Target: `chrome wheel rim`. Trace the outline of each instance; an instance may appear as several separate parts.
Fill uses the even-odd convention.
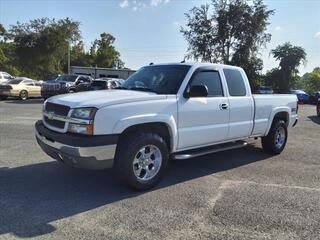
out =
[[[276,133],[275,142],[276,148],[280,149],[284,144],[285,142],[286,136],[285,129],[281,127],[282,128],[277,129]]]
[[[133,161],[133,171],[137,179],[144,181],[150,180],[151,179],[155,177],[158,173],[161,167],[162,160],[162,156],[161,152],[159,148],[153,145],[147,145],[143,147],[137,152]]]
[[[21,92],[21,99],[25,100],[27,97],[27,96],[26,92],[22,91],[24,92]]]

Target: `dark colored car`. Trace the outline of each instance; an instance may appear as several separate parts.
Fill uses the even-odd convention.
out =
[[[309,101],[310,96],[308,94],[301,90],[291,90],[290,93],[292,94],[296,94],[299,102],[304,103],[308,103]]]
[[[41,94],[44,99],[46,99],[52,96],[61,94],[77,92],[92,90],[91,89],[92,78],[88,76],[76,75],[61,75],[54,80],[45,82],[42,85]]]
[[[272,88],[273,87],[261,86],[260,86],[257,91],[256,93],[259,94],[273,94],[274,92]]]
[[[121,86],[124,80],[115,78],[101,78],[93,80],[91,86],[91,90],[98,90],[111,89],[116,88]]]
[[[316,110],[317,112],[317,116],[320,117],[320,99],[319,97],[317,104]]]
[[[312,104],[317,104],[318,100],[320,97],[320,91],[316,92],[315,92],[310,95],[309,102]]]

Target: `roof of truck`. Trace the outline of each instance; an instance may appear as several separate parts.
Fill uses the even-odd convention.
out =
[[[168,63],[150,64],[150,66],[170,65],[183,65],[199,67],[204,66],[212,66],[222,68],[235,68],[239,69],[240,67],[235,66],[231,65],[221,64],[216,63],[212,63],[194,62],[170,62],[172,63]]]

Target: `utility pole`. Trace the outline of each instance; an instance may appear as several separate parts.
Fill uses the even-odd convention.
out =
[[[70,39],[68,42],[68,74],[70,74]]]

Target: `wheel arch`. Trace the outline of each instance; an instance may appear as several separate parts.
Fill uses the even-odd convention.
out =
[[[272,113],[269,119],[270,119],[269,123],[268,124],[267,130],[265,134],[266,135],[268,134],[271,128],[271,127],[275,120],[283,120],[286,124],[287,126],[287,128],[290,122],[290,113],[289,108],[278,108],[280,109],[275,109]]]
[[[158,134],[164,139],[168,146],[170,153],[174,148],[175,146],[173,134],[172,130],[168,124],[164,122],[150,122],[146,123],[142,123],[129,126],[123,130],[121,134],[120,133],[119,141],[127,136],[136,132],[150,132]]]

